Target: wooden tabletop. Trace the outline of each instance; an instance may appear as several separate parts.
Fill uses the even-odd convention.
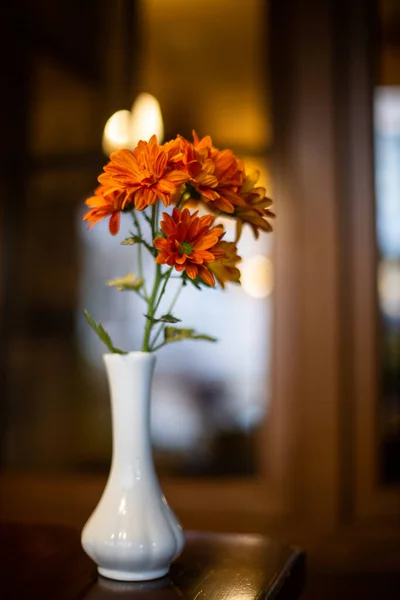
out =
[[[183,553],[172,566],[169,577],[149,582],[133,583],[111,581],[97,576],[96,567],[80,547],[80,531],[63,526],[1,523],[0,528],[0,598],[10,600],[36,599],[47,600],[98,600],[130,598],[140,600],[203,600],[241,600],[264,599],[294,600],[299,598],[304,585],[305,573],[305,558],[301,551],[258,535],[200,533],[194,532],[187,533],[186,547]]]

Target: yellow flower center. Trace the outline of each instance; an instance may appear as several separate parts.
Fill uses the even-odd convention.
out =
[[[180,254],[184,254],[189,255],[193,252],[193,248],[192,247],[189,243],[185,241],[180,244],[179,251]]]

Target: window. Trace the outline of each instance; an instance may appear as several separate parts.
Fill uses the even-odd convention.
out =
[[[94,15],[84,10],[79,26],[92,34],[72,49],[63,34],[63,25],[74,20],[74,6],[63,8],[63,14],[29,5],[28,12],[39,33],[29,48],[20,48],[23,62],[32,61],[27,102],[28,174],[24,180],[26,208],[20,216],[18,234],[30,251],[20,250],[11,258],[17,278],[14,286],[13,325],[7,350],[11,365],[7,386],[7,434],[5,462],[10,469],[107,473],[111,438],[108,392],[100,356],[104,350],[82,318],[82,308],[87,307],[97,320],[101,320],[121,347],[139,349],[143,310],[136,299],[106,287],[106,281],[132,270],[132,249],[118,244],[129,231],[129,222],[125,221],[119,239],[110,238],[101,223],[88,233],[82,221],[84,195],[90,195],[106,158],[101,152],[103,128],[112,111],[131,108],[121,90],[131,88],[130,104],[141,90],[153,94],[161,104],[166,140],[179,132],[190,138],[192,127],[201,135],[211,134],[216,147],[230,147],[261,173],[260,184],[270,188],[269,153],[271,138],[266,47],[267,17],[265,3],[259,0],[244,3],[174,0],[150,0],[137,3],[138,10],[114,21],[108,3],[99,2]],[[255,476],[259,471],[258,435],[267,415],[270,396],[271,293],[273,285],[272,236],[263,236],[256,242],[250,229],[245,231],[241,245],[244,288],[230,286],[227,292],[184,290],[176,310],[186,325],[219,338],[216,344],[185,342],[159,352],[154,394],[153,435],[159,472],[178,476]],[[124,61],[113,52],[125,34],[135,59]],[[52,38],[60,39],[57,52],[51,45]],[[48,27],[52,37],[44,35]]]

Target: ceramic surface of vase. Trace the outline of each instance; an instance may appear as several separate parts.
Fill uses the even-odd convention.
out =
[[[86,553],[97,563],[99,574],[112,579],[130,581],[141,581],[162,577],[168,572],[170,564],[182,551],[184,544],[184,537],[181,526],[167,503],[159,485],[153,462],[150,437],[150,406],[151,386],[156,357],[152,353],[131,352],[125,355],[111,354],[104,355],[111,397],[113,444],[112,462],[109,477],[100,501],[82,531],[82,545]]]

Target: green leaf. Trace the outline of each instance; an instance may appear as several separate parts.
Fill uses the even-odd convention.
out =
[[[170,314],[164,314],[160,319],[161,322],[170,323],[176,323],[181,322],[181,319],[177,318]]]
[[[124,276],[107,282],[107,285],[115,287],[119,291],[137,291],[143,286],[144,282],[143,278],[135,276],[133,273],[129,273]]]
[[[121,242],[122,245],[126,245],[143,244],[152,255],[155,256],[157,255],[157,250],[145,240],[141,237],[139,235],[133,234],[131,231],[131,236],[125,239]]]
[[[180,341],[186,339],[199,340],[203,340],[212,342],[216,342],[217,339],[207,335],[203,334],[197,334],[194,329],[187,329],[171,327],[165,327],[164,334],[164,339],[165,343]]]
[[[132,236],[125,239],[121,242],[121,245],[133,245],[137,243],[137,239],[134,239],[138,237],[139,236]]]
[[[181,319],[177,318],[170,314],[168,314],[164,315],[159,318],[154,318],[147,314],[143,315],[153,323],[158,323],[162,322],[167,323],[177,323],[181,321]]]
[[[88,323],[92,328],[98,336],[99,338],[106,346],[111,353],[126,354],[126,352],[119,349],[114,346],[111,339],[109,335],[101,324],[102,323],[96,323],[94,319],[86,309],[84,309],[84,314]]]

